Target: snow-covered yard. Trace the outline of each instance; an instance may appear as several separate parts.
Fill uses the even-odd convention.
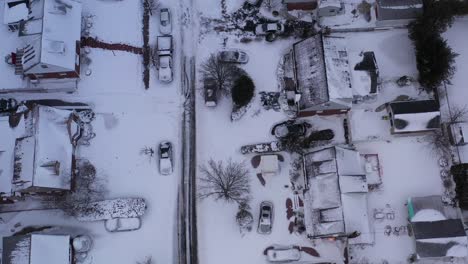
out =
[[[179,73],[179,53],[175,51],[174,66],[174,81],[169,84],[163,84],[158,81],[155,68],[150,69],[150,88],[145,91],[142,79],[143,68],[141,55],[119,51],[111,51],[91,48],[88,56],[91,60],[90,66],[83,65],[81,80],[77,92],[73,94],[51,94],[15,95],[19,99],[29,99],[50,98],[89,103],[96,113],[96,120],[92,123],[96,135],[89,146],[84,146],[79,149],[78,156],[89,160],[96,168],[99,176],[107,180],[108,198],[129,197],[143,197],[149,207],[142,219],[142,227],[138,231],[114,233],[107,232],[102,221],[96,222],[80,223],[57,210],[5,213],[0,215],[4,221],[0,223],[1,236],[8,236],[22,228],[29,225],[59,225],[86,229],[95,241],[88,260],[94,263],[133,263],[144,260],[146,256],[151,256],[156,263],[174,263],[176,258],[177,195],[181,174],[180,165],[182,100]],[[137,47],[142,45],[142,10],[140,1],[93,1],[83,1],[83,15],[92,15],[93,24],[89,34],[105,42],[130,44]],[[172,141],[174,154],[174,172],[168,176],[160,175],[157,162],[157,148],[159,143],[164,140]],[[180,14],[178,1],[160,1],[162,6],[173,8],[173,34],[176,44],[180,41],[178,18]],[[158,29],[158,15],[150,18],[150,44],[154,44]],[[153,157],[140,153],[145,146],[152,148],[156,151]],[[83,73],[88,69],[92,70],[89,76]],[[16,223],[21,223],[20,227],[14,228]]]

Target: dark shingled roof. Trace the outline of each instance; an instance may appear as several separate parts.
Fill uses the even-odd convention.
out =
[[[412,19],[414,19],[421,15],[423,11],[422,4],[423,6],[423,0],[377,0],[377,20],[381,21],[384,20]],[[407,8],[401,8],[405,6]]]
[[[420,101],[413,101],[393,102],[389,104],[389,105],[392,110],[393,114],[397,115],[398,114],[420,113],[434,112],[439,111],[439,107],[438,103],[434,100],[422,100]]]
[[[459,237],[466,236],[463,225],[460,219],[448,219],[444,220],[429,222],[412,222],[413,231],[416,239],[444,238],[455,237]]]

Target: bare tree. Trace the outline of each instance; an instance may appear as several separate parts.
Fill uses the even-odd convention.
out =
[[[154,262],[151,256],[146,256],[144,260],[142,261],[137,261],[136,264],[153,264]]]
[[[251,208],[247,202],[241,202],[239,205],[239,210],[236,215],[236,222],[238,223],[240,230],[241,234],[242,234],[246,231],[250,232],[252,229],[252,225],[254,220],[253,217],[252,213],[250,212]]]
[[[240,70],[232,64],[221,62],[215,54],[211,54],[207,61],[203,62],[201,66],[200,72],[203,76],[203,78],[208,79],[212,79],[216,81],[219,90],[226,94],[230,94],[230,89],[234,78]]]
[[[103,200],[107,192],[105,185],[106,183],[104,179],[97,177],[95,168],[88,160],[79,160],[77,163],[77,172],[72,181],[72,190],[63,197],[60,197],[57,201],[59,207],[66,213],[73,216],[81,210],[85,206],[94,201]]]
[[[451,145],[448,136],[445,134],[440,130],[437,130],[432,133],[428,134],[424,139],[428,144],[428,145],[435,155],[443,156],[447,157],[451,157]]]
[[[453,107],[452,108],[450,112],[450,122],[454,123],[458,122],[465,121],[468,114],[468,109],[466,105],[462,107],[455,106]]]
[[[203,177],[200,177],[199,192],[199,197],[203,199],[208,197],[212,197],[216,200],[222,199],[228,202],[235,202],[239,203],[246,202],[248,199],[250,191],[250,183],[249,172],[244,163],[233,162],[232,160],[228,160],[226,167],[221,160],[217,162],[210,158],[207,165],[200,166],[200,171]]]

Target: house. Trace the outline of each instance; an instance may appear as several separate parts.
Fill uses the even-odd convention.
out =
[[[80,73],[80,49],[81,27],[81,3],[75,0],[45,0],[13,1],[9,0],[5,1],[4,14],[4,23],[8,25],[10,30],[18,31],[18,37],[20,40],[15,50],[10,53],[8,62],[13,65],[15,74],[25,77],[32,81],[36,81],[39,79],[48,79],[78,78]]]
[[[0,162],[2,169],[0,176],[1,187],[0,192],[3,202],[13,201],[16,196],[33,193],[51,193],[67,191],[71,189],[75,160],[76,139],[82,129],[80,121],[74,111],[57,109],[52,107],[38,105],[34,105],[31,109],[23,113],[15,131],[23,131],[18,136],[10,133],[6,135],[12,142],[4,148],[0,158]],[[0,130],[8,132],[3,125]]]
[[[336,16],[337,15],[344,14],[345,10],[345,8],[344,3],[343,3],[339,0],[321,0],[318,6],[318,13],[317,11],[318,17]]]
[[[433,131],[440,128],[440,112],[438,103],[434,100],[422,100],[418,101],[398,101],[389,103],[387,109],[389,116],[391,128],[391,133],[395,134],[419,132]]]
[[[45,263],[50,264],[72,264],[72,252],[71,239],[69,235],[56,235],[34,234],[29,234],[27,235],[20,235],[8,237],[3,237],[3,241],[2,264],[41,264]]]
[[[284,5],[285,4],[288,11],[297,10],[314,10],[317,8],[318,4],[318,0],[283,0]]]
[[[408,214],[410,223],[414,234],[416,249],[416,257],[419,262],[426,263],[432,263],[436,261],[454,260],[466,262],[466,258],[468,254],[468,240],[461,217],[459,209],[455,207],[443,204],[441,196],[435,195],[436,196],[417,197],[408,199]]]
[[[464,122],[455,122],[453,123],[449,123],[447,126],[447,133],[451,144],[456,146],[460,146],[467,145],[468,143],[468,123]]]
[[[460,208],[464,210],[468,210],[468,163],[463,163],[459,164],[451,165],[450,172],[456,185],[455,189],[456,195],[456,199],[458,200],[458,204]]]
[[[323,37],[319,34],[295,43],[292,50],[294,62],[293,65],[296,90],[301,96],[297,106],[298,108],[298,116],[308,116],[317,114],[328,115],[333,114],[346,113],[351,108],[352,98],[351,80],[346,49],[343,43],[340,42],[344,39],[329,37]]]
[[[411,21],[415,19],[423,13],[423,0],[376,0],[376,24],[378,27],[395,26],[404,26],[408,25]]]
[[[372,244],[374,239],[371,230],[368,214],[368,202],[367,198],[368,188],[366,176],[364,169],[360,162],[361,160],[359,153],[356,150],[339,147],[332,147],[305,154],[303,157],[304,161],[304,174],[306,185],[304,193],[304,218],[307,235],[312,238],[325,237],[343,237],[358,233],[357,237],[349,238],[349,244]]]

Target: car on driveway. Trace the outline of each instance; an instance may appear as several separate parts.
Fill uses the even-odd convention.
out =
[[[172,144],[168,141],[164,141],[160,143],[159,148],[159,170],[162,175],[167,175],[171,174],[173,170],[172,153]]]
[[[308,123],[304,121],[305,122],[297,122],[294,120],[287,120],[289,121],[282,122],[277,124],[272,127],[271,134],[273,135],[277,138],[283,138],[293,136],[297,137],[304,136],[306,135],[307,131],[307,129],[312,126]]]
[[[172,61],[172,57],[170,56],[160,56],[159,60],[158,69],[158,79],[163,82],[170,82],[173,80]]]
[[[105,220],[105,229],[109,232],[115,232],[132,231],[140,229],[141,225],[141,219],[138,217],[132,217],[128,218],[117,218],[109,219]]]
[[[204,86],[204,93],[205,105],[209,107],[213,107],[217,105],[217,84],[215,79],[210,78],[206,78],[203,80]]]
[[[171,34],[172,31],[171,16],[170,10],[167,8],[161,8],[160,11],[160,19],[159,30],[161,34],[167,35]]]
[[[301,256],[301,252],[300,251],[297,247],[289,246],[280,246],[276,245],[267,249],[266,252],[267,259],[269,262],[280,263],[284,263],[289,262],[296,261],[300,260]]]
[[[244,64],[248,62],[249,58],[246,52],[238,49],[230,49],[228,50],[224,50],[219,52],[218,55],[218,59],[223,62],[234,63],[240,63]]]
[[[255,34],[258,35],[276,34],[280,34],[284,32],[284,26],[282,23],[278,22],[273,22],[275,23],[266,23],[258,24],[255,28]]]
[[[272,203],[267,201],[263,201],[260,205],[260,212],[259,221],[258,225],[257,232],[261,234],[270,234],[272,230],[273,218],[273,205]]]

